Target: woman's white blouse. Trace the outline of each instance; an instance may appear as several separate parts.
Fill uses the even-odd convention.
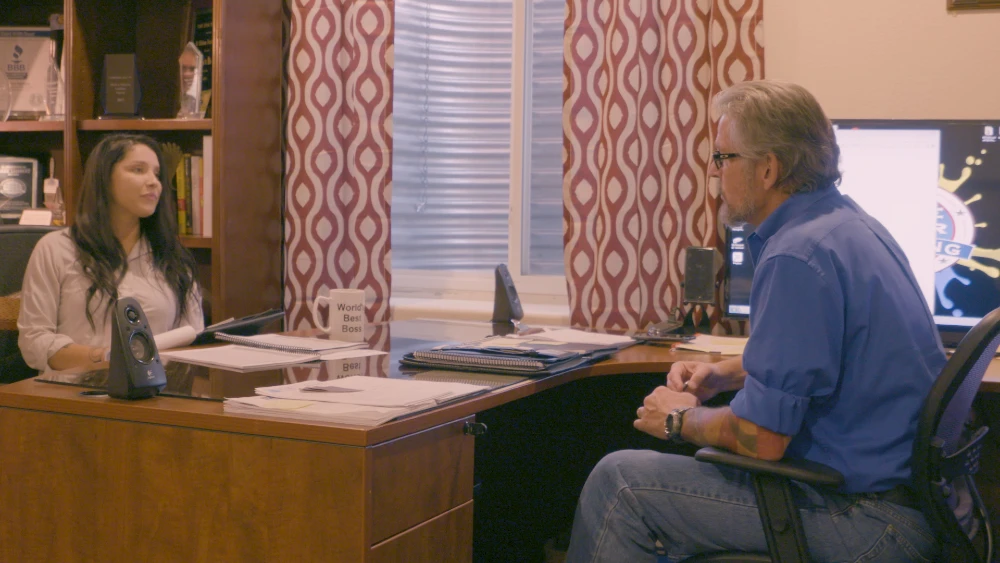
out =
[[[111,342],[111,326],[106,297],[98,293],[90,305],[95,327],[88,322],[85,311],[87,291],[91,284],[77,258],[77,249],[66,228],[46,235],[37,244],[29,260],[22,287],[21,304],[18,320],[19,337],[18,343],[26,363],[34,369],[47,370],[49,358],[62,348],[73,343],[87,346],[108,347]],[[155,335],[187,324],[199,332],[204,329],[200,290],[196,285],[189,294],[185,318],[177,320],[176,295],[153,265],[150,247],[145,237],[140,239],[128,256],[128,269],[118,288],[119,296],[135,298],[140,304]]]

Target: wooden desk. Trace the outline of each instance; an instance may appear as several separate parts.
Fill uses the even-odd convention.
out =
[[[368,429],[225,414],[219,402],[162,396],[135,402],[80,395],[80,388],[27,380],[0,389],[0,561],[199,561],[468,562],[472,560],[474,438],[463,431],[478,413],[578,380],[622,374],[663,372],[677,360],[718,360],[718,355],[673,352],[665,348],[636,346],[605,362],[570,373],[517,384],[431,412]],[[985,389],[1000,390],[1000,368],[994,360]],[[263,372],[235,376],[244,381],[275,375]]]
[[[325,424],[274,420],[222,413],[222,403],[162,396],[135,402],[80,395],[81,388],[26,380],[0,389],[0,561],[220,561],[469,562],[472,558],[472,504],[474,438],[462,431],[478,412],[581,378],[663,370],[678,359],[713,360],[706,354],[678,354],[663,348],[639,346],[623,351],[615,359],[571,373],[524,382],[441,409],[371,429],[355,429]]]

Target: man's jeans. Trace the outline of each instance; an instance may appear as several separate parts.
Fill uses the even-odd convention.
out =
[[[585,483],[576,512],[567,563],[657,561],[656,543],[660,543],[672,563],[694,555],[724,550],[767,552],[766,542],[749,474],[682,456],[645,450],[628,450],[611,453],[599,462]],[[842,494],[821,494],[809,486],[794,484],[793,488],[813,562],[885,561],[934,561],[938,548],[920,511],[860,495]]]

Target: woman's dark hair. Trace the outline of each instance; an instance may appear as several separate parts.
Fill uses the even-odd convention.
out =
[[[140,237],[145,237],[150,246],[154,268],[159,271],[177,297],[177,322],[186,314],[188,295],[194,288],[195,262],[188,250],[181,245],[177,235],[175,203],[170,194],[169,178],[161,149],[157,141],[145,135],[127,134],[112,134],[102,138],[88,157],[77,201],[75,220],[70,229],[70,235],[78,249],[78,257],[84,273],[93,282],[87,291],[86,317],[93,328],[94,324],[91,302],[99,293],[109,299],[104,305],[107,311],[118,297],[117,288],[127,271],[128,261],[123,247],[114,234],[111,226],[112,174],[115,165],[122,160],[133,146],[140,144],[147,146],[154,152],[160,165],[159,178],[162,188],[160,199],[153,214],[140,220]],[[99,303],[92,308],[95,313],[101,308]]]

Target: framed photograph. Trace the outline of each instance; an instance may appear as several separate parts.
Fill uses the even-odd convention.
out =
[[[1000,0],[947,0],[947,9],[950,10],[978,9],[995,8],[1000,8]]]

